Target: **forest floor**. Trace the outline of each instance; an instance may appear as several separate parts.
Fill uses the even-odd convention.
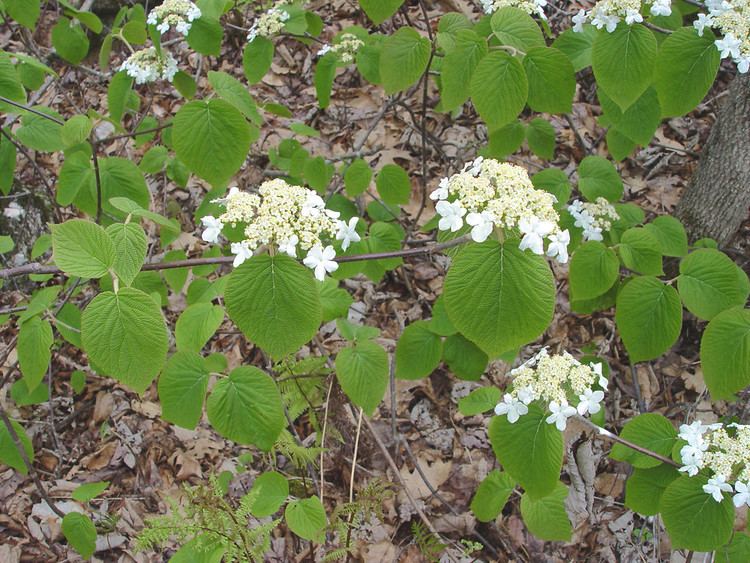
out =
[[[575,530],[572,542],[539,542],[524,528],[515,496],[494,523],[478,523],[468,506],[483,477],[497,465],[487,438],[488,416],[462,417],[456,401],[481,384],[507,385],[509,365],[492,361],[480,382],[460,381],[442,367],[423,380],[397,381],[376,413],[362,428],[358,449],[355,491],[377,478],[390,485],[382,516],[359,529],[357,558],[367,561],[427,561],[409,526],[416,514],[403,489],[407,489],[434,528],[452,543],[441,556],[445,561],[670,561],[670,543],[658,519],[644,519],[623,506],[627,465],[608,459],[609,446],[571,424],[566,432],[567,453],[563,481],[572,485],[568,505]],[[33,437],[37,470],[53,501],[65,503],[80,482],[108,481],[112,484],[94,506],[109,517],[111,531],[100,536],[94,560],[126,562],[166,561],[176,545],[160,553],[136,551],[133,542],[147,517],[167,511],[167,498],[180,499],[185,484],[205,483],[209,475],[238,470],[238,457],[249,450],[220,438],[204,420],[193,432],[162,422],[155,384],[141,398],[111,380],[89,374],[84,391],[75,394],[69,376],[76,369],[87,371],[85,356],[65,343],[52,357],[51,402],[19,409],[9,397],[10,382],[16,378],[15,321],[0,326],[3,387],[0,398]],[[374,166],[394,162],[410,170],[414,194],[400,221],[408,228],[423,204],[423,189],[432,190],[441,178],[460,169],[486,141],[486,131],[471,110],[455,118],[433,111],[439,96],[430,82],[424,109],[422,88],[392,99],[348,69],[336,79],[331,107],[319,110],[312,84],[316,45],[307,47],[292,39],[279,39],[272,71],[250,91],[257,100],[286,104],[294,114],[289,120],[271,114],[235,183],[241,186],[257,185],[270,169],[266,151],[293,134],[288,125],[301,120],[322,134],[302,141],[310,153],[333,158],[360,149]],[[608,361],[613,373],[606,403],[607,427],[616,432],[638,412],[658,412],[678,423],[696,416],[707,422],[729,413],[748,423],[747,405],[709,402],[698,361],[698,340],[704,324],[687,313],[681,337],[668,354],[631,372],[610,311],[581,316],[569,311],[565,266],[554,265],[559,294],[554,321],[543,337],[520,352],[524,359],[544,345],[578,355],[594,352]],[[696,166],[730,74],[723,70],[715,89],[692,115],[663,122],[651,145],[617,165],[625,183],[625,201],[636,201],[650,217],[672,211]],[[392,351],[406,323],[430,316],[431,305],[441,292],[448,257],[412,257],[377,284],[361,276],[343,283],[356,300],[350,318],[381,329],[380,343]],[[0,562],[79,560],[61,539],[59,522],[40,499],[32,479],[0,467]],[[607,156],[596,97],[584,78],[569,119],[546,115],[558,133],[554,161],[544,162],[524,148],[508,159],[533,172],[552,166],[573,175],[577,163],[588,154]],[[53,108],[66,117],[89,109],[107,113],[107,79],[48,56],[50,21],[41,21],[32,39],[60,77],[46,81],[33,102]],[[330,432],[322,470],[326,504],[329,510],[348,499],[357,422],[335,384],[326,414]],[[184,189],[160,175],[148,177],[156,210],[179,220],[184,232],[172,246],[193,255],[203,247],[192,216],[208,187],[193,176]],[[242,79],[241,54],[245,34],[229,29],[222,57],[189,56],[187,60],[202,87],[208,69],[223,70]],[[35,165],[19,154],[16,193],[42,191],[40,174],[54,187],[63,156],[32,152]],[[226,354],[230,367],[263,360],[228,319],[204,350]],[[352,24],[369,25],[353,1],[308,2],[327,22],[325,35]],[[273,541],[268,561],[310,561],[309,544],[280,531]],[[149,114],[161,121],[174,114],[183,100],[168,84],[151,88]],[[479,8],[466,0],[445,0],[428,3],[432,26],[447,11],[459,11],[476,20]],[[136,148],[132,139],[118,139],[101,150],[137,161],[156,140]],[[0,309],[12,308],[27,299],[32,286],[20,280],[0,292]],[[7,51],[27,52],[26,39],[16,26],[0,27],[0,42]],[[318,348],[300,354],[334,353],[343,343],[334,326],[324,326]],[[41,234],[30,222],[35,215],[32,197],[12,200],[28,210],[12,229]],[[261,456],[236,478],[232,490],[238,494],[264,468]],[[386,32],[407,22],[424,26],[415,5],[382,26]],[[171,324],[185,307],[185,292],[171,292],[165,313]],[[740,265],[750,272],[747,245],[750,229],[746,224],[734,249]],[[467,558],[460,553],[460,540],[478,541],[478,533],[491,545]],[[302,417],[295,428],[310,443],[316,431],[313,422]],[[282,455],[276,461],[281,471],[297,471]],[[96,68],[96,47],[82,67]],[[429,203],[419,222],[423,225],[434,213]],[[103,138],[114,132],[105,123],[96,134]],[[551,11],[553,26],[563,16]]]

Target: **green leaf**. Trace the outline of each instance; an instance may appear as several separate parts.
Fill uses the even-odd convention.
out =
[[[28,475],[28,469],[12,437],[5,424],[0,424],[0,462],[18,471],[24,475]],[[12,419],[11,424],[23,447],[30,461],[33,463],[34,459],[34,450],[30,439],[21,425]]]
[[[623,262],[626,268],[639,273],[647,275],[659,275],[663,274],[662,262],[662,257],[658,240],[647,229],[640,227],[636,227],[627,230],[621,237],[620,244],[618,248]]]
[[[11,397],[15,403],[19,407],[44,403],[49,402],[49,390],[47,385],[37,385],[33,391],[29,391],[26,381],[23,379],[18,379],[11,387]]]
[[[570,290],[575,299],[591,299],[606,293],[615,283],[619,276],[619,261],[615,252],[598,241],[588,241],[579,246],[573,254],[570,264]]]
[[[624,110],[639,98],[650,84],[653,73],[653,63],[657,55],[657,42],[652,32],[641,24],[627,25],[623,23],[612,33],[600,30],[593,44],[592,57],[593,72],[598,86]]]
[[[488,53],[487,40],[469,29],[459,29],[455,35],[455,47],[448,52],[442,64],[441,79],[442,86],[441,93],[441,101],[444,110],[451,110],[460,106],[467,101],[470,95],[470,88],[471,78],[478,63]]]
[[[112,266],[119,279],[127,286],[131,285],[144,263],[147,252],[148,242],[142,227],[134,223],[115,223],[106,228],[106,232],[109,236],[114,246],[114,262]]]
[[[320,323],[322,313],[316,285],[311,271],[286,255],[269,256],[263,255],[254,257],[232,272],[226,291],[226,305],[229,316],[247,337],[276,359],[295,351],[314,336]]]
[[[113,76],[108,87],[107,99],[108,101],[108,108],[110,115],[115,122],[121,122],[126,109],[127,101],[132,91],[133,78],[129,76],[126,72],[120,71]]]
[[[102,199],[102,210],[109,215],[119,218],[124,218],[126,214],[121,212],[111,204],[110,199],[114,197],[126,197],[142,207],[148,207],[150,203],[150,193],[143,176],[135,163],[128,159],[117,157],[99,158]],[[93,174],[83,170],[82,175],[83,179],[88,181],[88,185],[82,185],[74,203],[81,209],[90,215],[96,214],[97,202],[96,186]]]
[[[714,317],[708,325],[702,337],[700,351],[701,360],[705,382],[714,399],[724,399],[729,398],[736,392],[750,385],[750,309],[736,307],[720,313]]]
[[[599,197],[603,197],[609,201],[614,202],[620,199],[623,194],[623,186],[622,181],[616,169],[609,161],[602,157],[596,156],[588,156],[583,159],[578,167],[579,185],[579,189],[584,196],[590,201],[594,201]]]
[[[411,184],[407,172],[399,166],[394,164],[386,164],[379,172],[376,179],[376,184],[378,192],[385,203],[390,204],[404,204],[408,203],[411,192]]]
[[[355,197],[365,192],[369,186],[372,178],[372,171],[365,159],[357,158],[347,167],[344,176],[344,182],[346,191],[349,196]]]
[[[479,348],[473,343],[460,334],[452,334],[444,341],[443,359],[451,372],[452,372],[460,379],[472,381],[476,381],[480,379],[484,372],[489,360],[488,356]]]
[[[0,193],[7,196],[10,192],[13,184],[17,153],[15,145],[9,140],[4,137],[0,138]]]
[[[687,235],[684,227],[678,219],[667,215],[663,215],[655,218],[652,222],[645,225],[645,227],[657,240],[659,244],[661,254],[665,256],[680,257],[687,255],[688,249],[688,244]]]
[[[359,0],[359,4],[370,19],[377,26],[392,16],[399,8],[403,4],[404,0]]]
[[[318,542],[322,540],[324,531],[327,524],[325,509],[317,496],[305,499],[295,500],[289,503],[285,510],[285,519],[289,529],[301,538]]]
[[[178,71],[173,78],[172,82],[176,90],[185,98],[189,100],[193,99],[197,90],[197,84],[194,78],[189,74],[183,71]]]
[[[375,327],[353,323],[344,318],[340,318],[336,320],[337,328],[342,337],[351,342],[373,339],[379,336],[380,330]]]
[[[404,90],[417,82],[426,70],[430,59],[431,45],[429,40],[421,35],[414,29],[410,27],[402,27],[386,38],[383,44],[380,60],[380,74],[386,94],[392,94]]]
[[[489,142],[485,150],[486,156],[502,159],[508,155],[515,153],[521,146],[526,135],[526,128],[522,122],[518,121],[512,121],[512,122],[497,129],[490,131],[489,136]]]
[[[537,112],[558,113],[571,112],[572,103],[576,88],[575,73],[572,63],[561,51],[550,47],[535,47],[528,50],[523,60],[523,65],[528,81],[528,106]]]
[[[40,3],[35,0],[3,0],[4,8],[12,18],[22,25],[30,30],[34,31],[36,26],[37,21],[40,15]]]
[[[382,399],[388,385],[389,375],[388,355],[381,346],[373,342],[365,340],[356,342],[352,346],[344,348],[338,353],[336,360],[336,375],[341,387],[353,403],[362,408],[367,415],[371,415]]]
[[[680,274],[677,280],[677,287],[681,298],[687,309],[701,319],[710,320],[723,311],[732,307],[745,304],[748,297],[748,284],[746,274],[726,255],[718,250],[705,248],[696,250],[684,258],[680,263]]]
[[[677,432],[670,421],[662,415],[651,413],[645,413],[637,416],[625,424],[619,436],[624,439],[668,458],[671,457],[671,452],[677,438]],[[613,459],[629,463],[637,468],[647,469],[659,466],[662,462],[616,442],[609,455]]]
[[[57,53],[65,60],[75,65],[79,64],[86,56],[89,50],[89,41],[85,32],[78,23],[65,17],[60,17],[51,32],[52,43]]]
[[[516,118],[523,109],[526,103],[528,92],[528,83],[525,72],[520,62],[503,51],[493,51],[481,60],[477,66],[472,77],[470,89],[472,101],[477,111],[490,128],[496,128],[510,122]]]
[[[321,305],[323,314],[322,319],[324,323],[340,317],[346,317],[353,302],[352,296],[344,289],[338,287],[338,283],[335,279],[327,278],[318,286]]]
[[[304,162],[303,172],[305,179],[308,185],[319,193],[325,194],[331,179],[334,173],[334,169],[332,165],[328,164],[322,156],[313,158],[309,158]]]
[[[209,71],[208,76],[209,82],[214,90],[225,100],[231,104],[243,114],[247,118],[254,122],[260,122],[261,119],[254,101],[251,95],[242,83],[232,76],[225,72],[221,72]]]
[[[275,383],[267,374],[252,366],[241,366],[233,370],[228,377],[220,380],[213,389],[207,401],[207,414],[210,422],[217,432],[228,439],[241,444],[252,444],[265,451],[270,450],[286,424],[281,396]]]
[[[506,472],[522,486],[528,495],[535,499],[541,498],[553,492],[558,483],[563,460],[563,445],[562,434],[554,425],[546,424],[546,415],[536,403],[531,403],[528,414],[520,417],[516,423],[511,424],[505,416],[494,416],[490,424],[489,436],[494,452]]]
[[[253,500],[250,504],[250,512],[257,518],[265,518],[275,514],[286,500],[289,494],[289,485],[287,479],[282,475],[274,471],[268,471],[258,476],[255,480],[249,494]]]
[[[576,72],[580,71],[592,64],[592,49],[594,41],[597,35],[597,31],[595,27],[591,25],[584,25],[583,31],[579,32],[568,29],[561,33],[554,41],[552,46],[558,49],[568,56],[573,65]]]
[[[103,493],[109,486],[109,481],[102,481],[100,482],[96,482],[83,484],[77,487],[71,494],[73,500],[84,503],[88,502]]]
[[[618,330],[633,363],[655,359],[669,349],[676,341],[682,325],[682,309],[679,297],[675,289],[654,277],[645,276],[634,278],[624,286],[617,297],[615,318]]]
[[[330,104],[331,93],[336,74],[338,59],[335,54],[329,53],[320,58],[316,65],[313,80],[319,105],[321,109],[327,108]]]
[[[222,307],[206,303],[197,303],[186,308],[178,319],[175,328],[175,337],[178,350],[199,352],[215,333],[223,321],[224,313]]]
[[[441,336],[449,336],[457,333],[455,328],[448,317],[445,307],[445,302],[443,297],[441,294],[433,304],[432,313],[432,317],[429,322],[429,329]]]
[[[26,103],[26,92],[23,86],[19,80],[19,76],[15,66],[10,57],[6,52],[0,51],[0,94],[10,100],[24,104]],[[0,110],[17,113],[20,111],[16,107],[0,101]],[[2,142],[9,142],[4,137]]]
[[[514,480],[506,473],[496,470],[492,470],[485,478],[479,486],[471,502],[470,508],[480,522],[489,522],[495,520],[500,513],[507,502],[516,484]]]
[[[62,531],[69,544],[85,559],[89,559],[94,554],[96,547],[96,541],[97,533],[94,524],[87,515],[76,512],[70,512],[63,517],[62,522]]]
[[[54,340],[51,324],[45,319],[35,316],[22,323],[19,331],[17,349],[19,362],[23,379],[29,391],[33,391],[42,381],[50,364],[51,354],[50,350]]]
[[[728,542],[732,534],[734,518],[734,509],[728,496],[720,504],[701,488],[707,483],[706,477],[698,475],[694,477],[682,476],[672,482],[665,490],[660,503],[660,512],[671,541],[673,549],[683,549],[706,552],[716,550]]]
[[[184,286],[189,272],[188,268],[181,267],[179,268],[171,268],[163,270],[162,273],[167,283],[174,293],[180,293]],[[184,250],[176,249],[166,253],[163,259],[164,262],[175,262],[185,260],[187,256]]]
[[[538,538],[545,541],[570,541],[572,534],[572,527],[565,508],[565,501],[568,495],[568,486],[558,482],[552,493],[542,498],[534,499],[526,493],[522,496],[520,507],[524,522],[529,530]]]
[[[647,469],[641,469],[635,468],[626,483],[625,505],[632,510],[646,516],[650,516],[658,514],[662,496],[667,486],[681,475],[673,466],[663,463],[655,467]]]
[[[29,148],[43,152],[54,152],[62,150],[64,146],[61,135],[62,128],[62,124],[33,113],[25,113],[21,120],[21,127],[16,131],[16,135],[19,141]],[[36,106],[33,108],[56,119],[61,121],[61,116],[56,112],[42,106]]]
[[[167,332],[160,308],[149,295],[137,289],[125,287],[120,289],[118,293],[106,291],[94,298],[83,312],[82,319],[82,343],[91,361],[104,373],[113,377],[142,395],[164,364],[168,346]]]
[[[218,20],[205,15],[193,21],[192,25],[187,37],[188,45],[197,52],[204,55],[217,56],[221,55],[221,47],[223,36],[223,28]]]
[[[209,380],[209,370],[204,359],[197,352],[189,351],[179,351],[170,358],[166,364],[158,383],[158,393],[162,408],[162,418],[183,428],[194,429],[200,421],[203,410],[203,404]]]
[[[241,113],[226,101],[213,99],[209,101],[195,101],[185,104],[176,114],[173,123],[173,136],[174,148],[178,158],[199,176],[215,186],[223,184],[237,172],[244,162],[251,143],[251,131],[250,126]]]
[[[735,532],[733,536],[731,542],[716,551],[717,557],[716,561],[720,563],[744,563],[750,559],[750,536],[746,533]]]
[[[610,126],[610,131],[614,132],[635,144],[644,146],[648,145],[661,121],[661,113],[656,91],[650,86],[635,102],[624,111],[603,91],[598,91],[598,95],[604,114],[600,120],[601,124]]]
[[[70,382],[71,386],[76,394],[80,394],[85,387],[86,381],[86,376],[84,372],[79,370],[75,370],[71,375]]]
[[[530,15],[520,8],[512,7],[504,7],[494,13],[490,21],[491,30],[501,43],[525,52],[535,47],[544,47],[545,43],[542,31]]]
[[[62,322],[56,323],[56,328],[63,338],[80,349],[81,343],[80,329],[81,323],[81,311],[77,306],[66,302],[57,314],[57,320]]]
[[[243,68],[245,76],[250,84],[254,84],[260,82],[270,68],[272,63],[275,49],[273,42],[264,37],[256,37],[253,41],[246,44],[243,53]]]
[[[519,251],[517,240],[508,240],[503,246],[494,241],[465,247],[457,256],[445,280],[444,292],[446,308],[451,321],[460,332],[479,346],[492,358],[535,339],[545,330],[551,321],[555,299],[555,287],[551,271],[544,259],[529,252]]]
[[[572,191],[568,177],[563,171],[555,168],[548,168],[535,174],[531,177],[531,181],[536,188],[545,190],[556,197],[558,206],[565,206],[570,197]]]
[[[85,278],[99,278],[107,274],[110,268],[114,265],[116,257],[115,248],[113,241],[104,229],[93,222],[79,219],[73,219],[61,224],[51,224],[53,252],[53,260],[67,275]]]
[[[459,411],[465,416],[472,416],[493,410],[496,405],[500,402],[501,392],[499,388],[495,387],[482,387],[473,391],[468,395],[460,399],[458,403]]]
[[[654,75],[654,85],[657,91],[663,117],[684,115],[696,107],[708,92],[713,84],[720,65],[720,53],[714,44],[715,36],[711,31],[705,30],[701,38],[696,31],[692,26],[682,28],[669,35],[661,45],[656,59]]]
[[[227,550],[227,548],[218,541],[204,533],[195,537],[182,545],[169,559],[169,563],[221,563]]]
[[[68,148],[86,141],[92,128],[92,122],[86,115],[76,115],[67,120],[60,133],[62,141],[67,149]]]
[[[427,321],[420,320],[413,323],[405,328],[397,343],[395,356],[396,360],[396,369],[395,374],[397,378],[411,380],[429,376],[439,365],[443,349],[442,339],[429,329],[429,325]]]
[[[534,118],[530,122],[526,131],[526,136],[530,150],[539,157],[546,160],[552,160],[554,156],[556,132],[553,126],[546,120],[542,118]]]

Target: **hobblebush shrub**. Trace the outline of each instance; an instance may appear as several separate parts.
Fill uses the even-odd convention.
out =
[[[623,202],[623,183],[615,164],[649,143],[662,120],[691,112],[711,89],[723,58],[741,74],[750,68],[750,5],[744,1],[600,0],[574,12],[567,29],[555,35],[546,21],[547,1],[481,0],[478,20],[450,12],[426,23],[393,16],[405,7],[403,0],[360,0],[362,26],[341,28],[298,2],[256,3],[239,0],[166,0],[146,12],[141,4],[122,7],[111,22],[62,0],[54,13],[45,1],[0,0],[5,23],[34,30],[41,17],[57,19],[51,32],[53,52],[0,50],[0,108],[7,115],[0,142],[0,191],[12,195],[15,163],[32,151],[55,154],[63,163],[49,195],[58,217],[33,245],[32,262],[0,270],[2,280],[27,275],[40,286],[14,318],[20,379],[13,386],[18,405],[47,401],[44,379],[52,356],[64,345],[83,351],[89,373],[112,378],[141,395],[155,382],[165,421],[193,430],[205,414],[215,432],[258,453],[282,452],[305,474],[325,450],[325,428],[304,448],[286,428],[306,412],[317,422],[335,380],[361,417],[374,414],[388,389],[391,368],[399,379],[427,378],[443,361],[458,379],[478,380],[491,359],[513,364],[509,388],[481,387],[459,401],[465,416],[487,413],[489,438],[500,465],[479,485],[470,507],[480,521],[495,520],[515,490],[521,495],[520,512],[531,533],[544,540],[569,540],[573,531],[564,506],[568,488],[561,480],[566,426],[573,419],[613,445],[609,456],[632,465],[624,504],[645,516],[661,515],[674,547],[748,557],[748,535],[734,530],[736,509],[750,505],[750,431],[746,425],[686,420],[677,428],[661,414],[644,413],[627,422],[619,437],[607,429],[602,403],[614,377],[603,359],[544,349],[534,355],[525,350],[551,323],[557,300],[553,263],[567,276],[571,310],[581,316],[614,309],[617,332],[632,365],[665,355],[681,335],[684,311],[706,323],[700,342],[701,365],[711,399],[731,399],[750,383],[750,283],[745,273],[709,238],[690,243],[681,222],[667,214],[648,219],[636,204]],[[309,123],[291,123],[294,135],[267,149],[261,143],[269,115],[291,118],[291,99],[255,99],[253,86],[269,72],[282,39],[314,56],[314,89],[321,112],[331,105],[340,73],[355,74],[390,97],[384,112],[400,99],[435,86],[440,100],[430,112],[477,114],[487,142],[441,180],[422,176],[422,205],[416,219],[404,211],[413,190],[408,172],[395,163],[373,168],[359,143],[351,154],[310,154],[303,139],[319,134]],[[174,560],[261,560],[277,525],[325,548],[330,559],[346,557],[352,548],[351,531],[379,512],[389,487],[372,481],[343,507],[326,507],[323,489],[311,496],[292,478],[268,470],[235,505],[221,476],[186,492],[189,503],[149,522],[139,542],[143,549],[156,548],[171,538],[184,543]],[[431,317],[406,326],[393,351],[379,344],[379,329],[346,320],[353,299],[341,281],[361,274],[377,282],[410,255],[448,253],[451,264]],[[542,160],[553,160],[557,141],[549,116],[570,113],[580,78],[593,72],[609,157],[586,155],[569,175],[551,165],[535,173],[503,161],[524,143]],[[33,102],[60,59],[107,82],[107,114],[87,108],[69,115]],[[184,187],[192,175],[207,189],[191,222],[157,213],[148,181],[158,175]],[[230,370],[224,355],[202,353],[226,317],[269,359],[268,366],[243,365]],[[83,558],[93,555],[97,532],[88,503],[109,484],[84,485],[72,494],[85,510],[64,515],[61,532]],[[26,474],[36,455],[22,421],[2,413],[0,461]],[[334,321],[346,343],[335,356],[296,354],[317,337],[321,324]],[[265,149],[272,177],[254,186],[233,182],[253,147]],[[139,162],[106,153],[103,145],[118,139],[149,147]],[[169,293],[184,293],[186,305],[173,326],[162,313]],[[205,244],[197,255],[169,248],[184,233],[195,233]],[[221,61],[222,45],[238,36],[244,43],[242,61]],[[420,522],[413,525],[418,543],[428,553],[441,541]],[[167,116],[148,112],[157,94],[173,108]],[[435,217],[417,224],[427,197],[434,203]],[[13,249],[13,233],[0,238],[0,250],[7,256]],[[418,230],[436,237],[425,245],[411,246]],[[115,132],[102,140],[94,131],[104,122]],[[95,69],[87,63],[93,44],[100,45]],[[197,74],[189,72],[192,53],[202,57]],[[86,375],[77,371],[70,383],[80,390]]]

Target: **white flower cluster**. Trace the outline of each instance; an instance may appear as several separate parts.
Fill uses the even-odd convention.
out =
[[[543,9],[547,6],[547,0],[480,0],[483,9],[486,14],[491,14],[505,7],[513,7],[521,9],[531,15],[535,14],[539,16],[543,19],[547,19]]]
[[[136,84],[142,84],[155,81],[161,78],[171,82],[174,76],[177,72],[177,63],[173,56],[168,52],[162,51],[161,58],[154,47],[150,47],[133,53],[121,66],[119,70],[124,71],[130,76],[135,79]]]
[[[547,424],[555,424],[560,431],[565,431],[567,419],[575,415],[595,414],[601,410],[601,405],[608,382],[602,373],[602,363],[583,364],[566,352],[560,355],[550,355],[544,347],[538,354],[510,372],[513,379],[513,389],[503,397],[503,401],[495,407],[495,414],[500,415],[507,415],[509,423],[514,423],[523,415],[528,414],[528,405],[537,400],[549,410],[550,414],[546,419]],[[568,398],[578,401],[577,407],[570,406]],[[596,384],[602,389],[593,389]]]
[[[252,42],[257,36],[268,38],[278,33],[283,29],[285,22],[289,20],[290,16],[286,10],[276,7],[274,7],[263,14],[256,20],[250,29],[247,38],[247,42]]]
[[[612,223],[620,218],[614,207],[604,197],[598,197],[595,202],[582,202],[578,200],[573,201],[568,207],[568,211],[575,220],[575,226],[583,229],[583,239],[600,241],[604,239],[602,233],[610,230]]]
[[[690,424],[681,425],[678,437],[688,443],[679,450],[683,466],[679,470],[693,477],[701,470],[709,470],[712,474],[703,490],[718,502],[723,501],[723,493],[733,493],[733,504],[738,507],[745,505],[750,506],[750,425],[741,425],[734,423],[724,426],[720,423],[705,425],[697,421]],[[730,484],[729,480],[735,480],[734,485]]]
[[[317,55],[322,56],[328,53],[332,53],[336,55],[341,62],[345,64],[351,64],[355,59],[357,53],[362,46],[364,46],[364,42],[353,34],[347,33],[340,36],[340,41],[332,46],[326,44],[318,51]]]
[[[693,24],[701,37],[706,27],[713,27],[719,30],[723,37],[715,41],[715,45],[720,52],[722,58],[730,58],[737,64],[737,68],[740,73],[747,73],[750,69],[750,0],[707,0],[705,3],[709,13],[700,13]]]
[[[253,256],[253,252],[261,245],[275,245],[280,252],[296,258],[298,247],[307,254],[302,263],[314,270],[317,279],[323,280],[326,274],[336,270],[339,266],[334,260],[336,253],[332,245],[324,246],[324,240],[340,239],[342,249],[346,250],[352,242],[358,242],[360,237],[356,230],[358,218],[354,217],[348,222],[338,220],[339,213],[326,208],[324,200],[314,191],[303,187],[290,185],[282,179],[275,179],[262,183],[257,194],[241,191],[236,187],[231,188],[226,198],[213,201],[226,206],[226,211],[220,217],[204,216],[202,222],[204,229],[202,237],[205,242],[216,243],[225,225],[243,224],[245,240],[231,244],[231,252],[236,256],[233,265],[237,267]]]
[[[462,229],[466,215],[466,223],[472,227],[471,236],[474,241],[480,243],[486,241],[495,227],[506,229],[518,229],[523,236],[519,248],[523,250],[530,249],[534,254],[544,255],[544,237],[549,240],[547,255],[564,264],[568,259],[567,246],[570,240],[569,231],[559,231],[559,215],[553,207],[556,199],[552,194],[534,187],[525,169],[514,165],[479,157],[465,166],[462,172],[441,180],[439,187],[430,194],[430,198],[437,202],[435,208],[440,218],[437,228],[454,232]]]
[[[177,32],[187,36],[193,21],[201,17],[201,11],[194,3],[189,0],[166,0],[161,4],[150,11],[147,21],[147,24],[156,25],[157,29],[161,34],[166,34],[172,25]]]
[[[648,5],[651,16],[668,16],[672,14],[671,0],[599,0],[594,7],[589,10],[581,9],[572,19],[574,24],[573,31],[581,32],[585,23],[589,22],[598,29],[604,28],[610,33],[614,31],[619,23],[624,20],[627,25],[643,22],[642,10]]]

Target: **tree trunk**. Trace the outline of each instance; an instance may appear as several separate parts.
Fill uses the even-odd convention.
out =
[[[747,219],[750,206],[750,74],[743,74],[733,79],[724,103],[720,109],[715,123],[701,155],[698,167],[676,209],[676,214],[683,222],[692,240],[704,237],[712,237],[721,245],[728,244],[738,231],[743,221]]]

